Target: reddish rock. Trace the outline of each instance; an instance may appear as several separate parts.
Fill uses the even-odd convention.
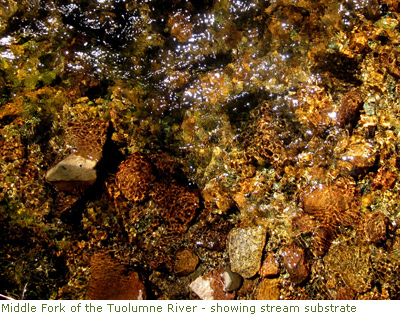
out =
[[[261,267],[259,271],[259,273],[262,278],[271,276],[275,276],[279,274],[280,268],[279,263],[275,257],[273,252],[269,252],[263,262]]]
[[[90,263],[91,277],[88,290],[86,294],[86,299],[99,300],[146,300],[146,295],[144,284],[139,279],[139,275],[133,271],[129,271],[121,264],[110,256],[109,252],[103,251],[94,254]]]
[[[283,257],[284,265],[290,276],[290,280],[295,283],[298,284],[304,281],[308,276],[310,272],[309,265],[305,257],[305,254],[303,249],[293,244],[286,246],[283,250],[282,255]]]

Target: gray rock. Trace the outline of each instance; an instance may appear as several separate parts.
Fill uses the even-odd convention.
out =
[[[228,266],[224,271],[222,275],[223,279],[224,291],[230,292],[239,289],[242,283],[243,279],[241,275],[237,273],[232,272],[230,268]]]
[[[255,227],[239,228],[232,229],[228,236],[228,249],[232,271],[238,273],[245,278],[249,278],[255,275],[261,267],[262,252],[266,241],[266,230],[260,226]]]

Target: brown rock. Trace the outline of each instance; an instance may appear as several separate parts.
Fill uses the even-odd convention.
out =
[[[187,249],[183,249],[185,250],[182,250],[177,253],[174,267],[174,271],[176,275],[180,276],[184,276],[189,274],[196,270],[199,260],[199,259],[195,253],[191,250]]]
[[[336,229],[334,226],[326,225],[327,226],[322,226],[318,227],[315,233],[314,243],[314,247],[315,253],[318,256],[323,256],[329,249],[332,243],[332,242],[336,237]]]
[[[319,184],[304,192],[300,196],[300,204],[305,212],[310,215],[313,216],[323,224],[326,225],[350,225],[358,219],[361,199],[359,188],[354,184],[352,180],[338,180],[329,182],[323,184]]]
[[[340,126],[345,126],[348,124],[355,124],[358,120],[360,116],[359,112],[363,105],[363,100],[361,96],[357,90],[354,90],[349,92],[343,97],[341,106],[337,114],[337,121]]]
[[[194,217],[199,206],[199,198],[196,191],[190,189],[179,185],[173,181],[169,181],[165,180],[165,181],[155,183],[150,194],[161,214],[170,232],[185,233]]]
[[[98,300],[146,300],[146,295],[144,284],[139,280],[139,276],[136,272],[130,271],[128,272],[124,266],[110,256],[109,252],[101,251],[102,252],[95,253],[91,259],[90,265],[91,271],[91,278],[86,296],[87,299]]]
[[[257,300],[278,300],[280,296],[280,281],[277,279],[263,279],[260,284],[257,295]]]
[[[148,195],[155,178],[152,169],[152,165],[145,155],[140,152],[136,152],[130,156],[120,164],[119,169],[116,175],[116,183],[124,196],[129,200],[137,202],[143,201]]]
[[[279,274],[280,268],[279,263],[275,257],[273,252],[269,252],[263,262],[261,268],[260,267],[259,273],[262,278],[272,276]]]
[[[283,257],[284,265],[290,276],[291,281],[297,284],[303,282],[308,276],[310,272],[309,265],[305,257],[304,250],[301,248],[293,244],[286,246],[283,250],[282,255]]]
[[[338,287],[337,293],[336,300],[353,300],[355,296],[355,292],[351,289],[347,287],[340,287],[339,289]]]
[[[206,248],[212,250],[221,251],[225,249],[226,243],[226,239],[229,232],[232,229],[233,225],[230,221],[224,220],[218,216],[211,221],[197,223],[191,230],[190,235],[192,240],[197,246]]]

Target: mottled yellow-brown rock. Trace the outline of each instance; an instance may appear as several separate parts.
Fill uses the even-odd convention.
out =
[[[140,152],[136,152],[130,156],[120,164],[119,169],[116,175],[116,184],[127,199],[136,202],[143,201],[148,195],[153,183],[155,179],[153,172],[151,163],[145,155]]]
[[[176,255],[174,267],[174,271],[176,275],[180,276],[184,276],[189,274],[196,270],[199,260],[199,259],[195,253],[192,250],[186,249],[179,251]]]
[[[236,228],[232,229],[228,236],[228,250],[231,266],[231,270],[240,274],[242,277],[247,278],[253,277],[258,271],[261,265],[262,251],[264,247],[266,239],[266,230],[261,227],[248,227],[244,228]]]

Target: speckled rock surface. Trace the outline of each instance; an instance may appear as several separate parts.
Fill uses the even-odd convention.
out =
[[[266,230],[261,227],[249,227],[245,228],[235,228],[230,231],[228,238],[228,249],[231,266],[232,271],[238,273],[245,278],[249,278],[255,275],[259,270],[261,265],[262,251],[264,247],[266,239]]]

